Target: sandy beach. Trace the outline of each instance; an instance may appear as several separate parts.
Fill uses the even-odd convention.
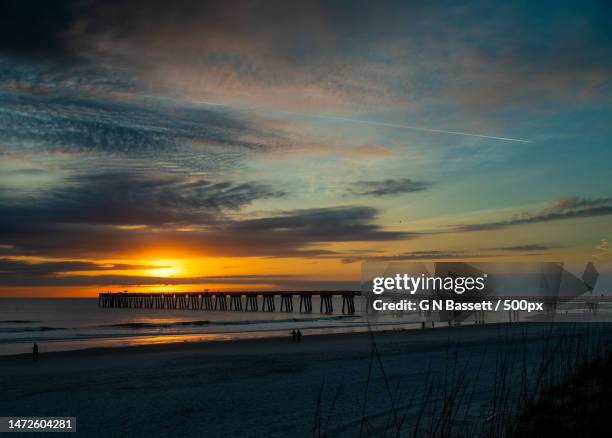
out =
[[[251,340],[172,344],[117,348],[105,348],[45,354],[42,344],[40,362],[33,363],[29,355],[6,356],[0,360],[0,410],[3,415],[54,416],[77,416],[79,434],[105,436],[310,436],[314,434],[341,436],[374,435],[399,423],[402,431],[435,416],[444,393],[462,386],[461,421],[474,425],[482,423],[494,392],[499,392],[499,373],[503,365],[512,381],[514,371],[530,375],[536,372],[546,347],[562,340],[593,337],[594,329],[566,324],[552,327],[542,324],[497,325],[442,328],[416,331],[306,336],[300,344],[293,344],[290,337]],[[610,327],[600,327],[597,337],[610,339]]]

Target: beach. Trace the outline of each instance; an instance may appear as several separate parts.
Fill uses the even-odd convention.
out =
[[[375,435],[384,430],[433,427],[432,419],[440,416],[439,409],[453,390],[462,401],[454,419],[472,427],[483,427],[495,393],[499,406],[501,384],[504,379],[517,384],[505,396],[509,401],[522,389],[520,374],[530,383],[553,345],[570,345],[572,339],[583,348],[588,344],[612,339],[612,330],[608,325],[591,326],[532,324],[493,324],[485,326],[443,327],[434,329],[343,334],[305,335],[301,343],[293,343],[290,336],[247,340],[196,342],[117,348],[102,348],[46,353],[42,344],[40,360],[35,364],[29,355],[3,356],[0,362],[0,410],[4,416],[76,416],[78,433],[101,436],[310,436],[314,434],[340,436]],[[559,369],[552,364],[546,369],[552,373]]]

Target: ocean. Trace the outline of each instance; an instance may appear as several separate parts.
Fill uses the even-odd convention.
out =
[[[372,327],[379,329],[415,328],[421,324],[414,315],[402,317],[387,315],[375,316],[365,315],[360,297],[356,297],[356,315],[324,315],[318,313],[318,298],[313,298],[313,314],[300,313],[186,310],[101,308],[97,306],[97,298],[0,298],[0,355],[10,355],[31,352],[32,344],[37,343],[42,351],[58,351],[100,347],[115,347],[158,343],[223,340],[286,336],[294,329],[299,329],[305,333],[328,333],[364,331]],[[341,301],[334,303],[334,309],[341,309]]]

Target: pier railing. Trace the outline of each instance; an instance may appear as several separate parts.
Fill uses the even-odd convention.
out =
[[[361,295],[361,291],[266,291],[264,292],[180,292],[166,293],[162,292],[154,293],[103,292],[98,295],[98,306],[105,308],[129,308],[226,311],[257,311],[272,312],[294,312],[294,297],[299,297],[299,307],[295,306],[300,313],[313,313],[313,296],[320,296],[319,312],[326,314],[332,314],[334,310],[333,296],[342,296],[342,314],[355,314],[355,296]]]

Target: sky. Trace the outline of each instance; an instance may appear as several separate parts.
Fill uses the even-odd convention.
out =
[[[5,1],[0,22],[0,296],[92,296],[102,291],[166,291],[352,288],[359,284],[361,262],[403,260],[610,261],[612,234],[612,5],[609,1],[561,2],[435,1],[300,1],[54,1]]]

